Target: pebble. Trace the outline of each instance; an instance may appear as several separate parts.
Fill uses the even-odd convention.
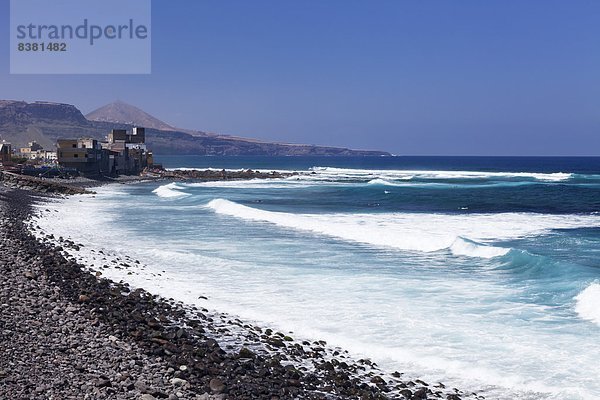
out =
[[[225,389],[225,385],[221,380],[217,378],[210,379],[209,386],[212,392],[216,393],[220,393],[224,391]]]
[[[183,386],[188,383],[186,380],[179,378],[172,378],[170,381],[171,384],[175,386]]]

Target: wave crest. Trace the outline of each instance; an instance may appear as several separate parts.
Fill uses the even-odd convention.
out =
[[[595,282],[591,284],[575,297],[576,301],[575,310],[581,318],[593,322],[600,327],[600,283]]]
[[[406,214],[402,216],[397,214],[392,215],[346,214],[294,214],[262,210],[246,206],[223,199],[214,199],[205,206],[217,213],[251,221],[272,223],[278,226],[325,235],[349,241],[383,247],[389,247],[402,250],[430,252],[448,249],[456,255],[485,258],[490,258],[504,255],[511,249],[490,246],[460,237],[453,231],[440,232],[439,227],[440,219],[447,217],[443,215],[423,215],[424,220],[433,216],[433,220],[419,225],[419,215]],[[470,222],[463,217],[463,221]]]
[[[373,185],[392,186],[403,186],[400,184],[395,183],[379,178],[375,178],[377,179],[373,179],[368,182],[369,185]]]
[[[160,186],[152,191],[154,193],[158,196],[164,198],[173,198],[186,197],[191,194],[183,192],[181,191],[185,189],[174,182]]]
[[[327,176],[333,179],[359,179],[363,178],[376,177],[383,180],[425,180],[481,180],[494,179],[505,180],[522,179],[546,182],[556,182],[567,181],[573,178],[575,174],[562,172],[550,173],[524,172],[498,172],[476,171],[431,170],[376,170],[360,169],[325,167],[312,167],[311,170],[322,176]]]
[[[506,248],[484,245],[478,243],[461,237],[458,237],[450,247],[450,251],[457,256],[463,256],[485,258],[491,258],[503,256],[510,252],[511,248]]]

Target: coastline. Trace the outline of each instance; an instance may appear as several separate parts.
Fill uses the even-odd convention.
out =
[[[0,184],[10,188],[28,190],[41,193],[70,195],[79,194],[93,194],[93,187],[114,183],[128,184],[140,182],[165,180],[178,181],[194,180],[198,182],[261,179],[279,179],[299,175],[297,172],[290,172],[274,171],[266,172],[258,170],[246,169],[235,170],[217,169],[174,169],[172,170],[160,170],[142,175],[124,175],[116,177],[99,177],[93,178],[79,177],[66,180],[58,178],[41,178],[0,170]]]
[[[38,327],[47,325],[45,318],[50,311],[50,321],[63,322],[61,318],[83,328],[84,336],[75,340],[72,332],[61,332],[62,322],[56,328],[57,349],[50,347],[50,353],[65,354],[63,342],[79,344],[65,351],[75,365],[46,365],[47,368],[67,368],[59,371],[41,373],[26,385],[16,384],[25,378],[19,374],[9,374],[10,366],[0,365],[8,393],[15,398],[32,394],[53,394],[63,398],[79,398],[85,394],[98,398],[248,398],[359,398],[370,399],[391,398],[406,399],[441,398],[449,399],[472,398],[455,389],[447,389],[441,384],[429,385],[421,381],[404,379],[400,373],[385,374],[367,360],[352,360],[340,349],[329,349],[324,342],[298,342],[277,332],[247,324],[226,314],[212,315],[207,310],[184,306],[131,287],[127,284],[111,282],[62,253],[63,249],[52,244],[53,238],[41,241],[36,239],[23,221],[31,217],[33,201],[45,201],[26,191],[10,190],[2,192],[3,255],[3,273],[13,279],[15,287],[35,288],[41,299],[29,290],[21,294],[24,302],[40,309],[35,312],[39,320],[30,322],[31,342],[24,346],[34,352],[41,346]],[[77,369],[77,355],[89,346],[94,349],[104,348],[105,370],[91,377],[88,368]],[[66,374],[84,380],[80,385],[37,383],[45,379]],[[229,331],[244,332],[240,346],[223,346],[218,343],[229,341]],[[6,260],[18,258],[20,253],[26,253],[28,262],[15,262],[12,268]],[[124,365],[128,364],[142,368],[135,377]],[[7,320],[20,318],[19,312],[11,312]],[[11,307],[10,295],[1,302]],[[17,349],[7,349],[3,352],[13,354]],[[24,321],[15,321],[12,325],[22,325]],[[52,305],[52,311],[43,308]],[[121,349],[130,349],[126,355]],[[65,245],[76,246],[73,241]]]

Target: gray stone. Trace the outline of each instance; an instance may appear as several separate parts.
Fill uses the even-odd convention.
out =
[[[146,384],[143,381],[139,380],[134,383],[134,387],[139,391],[142,393],[148,392],[147,391],[148,389]]]
[[[178,378],[172,378],[170,381],[171,384],[175,386],[183,386],[187,384],[189,382],[184,379]]]
[[[212,392],[216,393],[220,393],[224,391],[225,389],[225,384],[218,378],[214,378],[210,380],[209,385],[210,388]]]

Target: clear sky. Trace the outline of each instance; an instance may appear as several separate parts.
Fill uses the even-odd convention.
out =
[[[175,126],[280,141],[378,149],[406,155],[600,155],[600,1],[506,0],[401,1],[367,0],[246,1],[160,0],[152,1],[152,75],[9,75],[9,0],[0,0],[0,99],[59,101],[74,104],[85,113],[116,99],[128,102]]]

